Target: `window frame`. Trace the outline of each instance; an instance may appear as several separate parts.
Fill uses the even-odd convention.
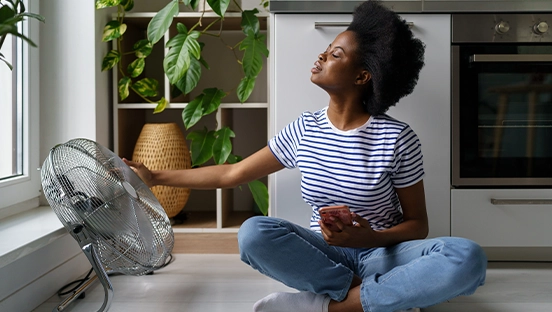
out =
[[[41,187],[39,164],[40,143],[39,122],[40,117],[39,113],[39,96],[40,92],[39,77],[39,49],[28,44],[18,39],[18,49],[22,49],[22,59],[16,62],[20,62],[17,67],[21,72],[17,75],[22,75],[22,79],[17,81],[22,81],[22,85],[17,87],[23,87],[22,97],[23,133],[21,134],[23,141],[22,146],[23,152],[22,175],[0,181],[0,215],[4,214],[6,208],[17,206],[19,211],[22,203],[28,203],[23,206],[35,206],[30,208],[38,207],[38,199]],[[39,46],[39,22],[31,18],[20,24],[22,28],[23,33]],[[24,0],[27,11],[39,14],[39,5],[38,1],[34,1]]]

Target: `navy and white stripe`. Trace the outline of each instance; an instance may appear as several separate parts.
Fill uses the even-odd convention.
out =
[[[365,125],[351,131],[342,131],[334,127],[328,119],[325,108],[314,113],[306,112],[279,132],[276,136],[269,141],[269,147],[277,159],[287,168],[299,168],[302,174],[301,189],[303,199],[314,209],[310,224],[311,230],[320,230],[318,223],[319,218],[318,209],[325,206],[336,205],[348,205],[352,211],[368,220],[374,229],[378,230],[391,227],[402,222],[402,212],[398,198],[394,189],[408,187],[420,181],[424,177],[423,160],[419,139],[409,126],[386,115],[371,117]]]

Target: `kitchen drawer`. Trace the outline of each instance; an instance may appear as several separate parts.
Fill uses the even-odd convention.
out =
[[[502,189],[498,190],[489,189],[481,190],[463,190],[453,189],[451,193],[451,235],[472,239],[484,247],[552,247],[552,190],[546,189],[506,190]]]

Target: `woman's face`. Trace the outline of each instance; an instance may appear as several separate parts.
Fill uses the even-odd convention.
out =
[[[357,58],[357,45],[354,33],[350,31],[346,31],[339,34],[324,52],[320,53],[317,60],[311,70],[311,81],[325,90],[328,91],[346,90],[353,87],[358,84],[359,77],[363,73],[368,74],[361,67]]]

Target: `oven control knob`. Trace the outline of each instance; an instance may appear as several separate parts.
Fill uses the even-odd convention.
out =
[[[495,31],[499,34],[504,34],[508,32],[510,28],[510,26],[508,22],[502,21],[501,22],[495,25]]]
[[[541,22],[539,23],[534,25],[533,28],[533,32],[538,35],[541,35],[547,32],[549,27],[547,23],[545,22]]]

